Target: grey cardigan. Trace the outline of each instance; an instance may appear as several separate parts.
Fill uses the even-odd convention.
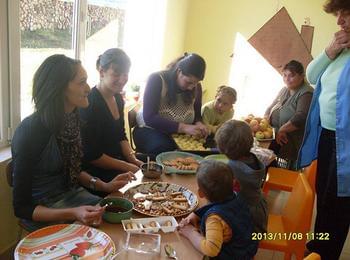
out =
[[[289,90],[286,86],[281,90],[276,98],[272,104],[267,110],[265,114],[269,115],[270,122],[272,126],[276,128],[276,132],[278,132],[279,128],[283,125],[289,121],[299,129],[288,134],[288,143],[282,146],[279,152],[278,156],[282,158],[292,160],[296,160],[303,136],[305,124],[310,104],[312,97],[313,89],[309,84],[304,83],[292,96]]]

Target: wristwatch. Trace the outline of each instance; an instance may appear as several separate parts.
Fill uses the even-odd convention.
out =
[[[93,190],[96,190],[96,183],[98,179],[97,177],[92,177],[89,182],[89,188]]]

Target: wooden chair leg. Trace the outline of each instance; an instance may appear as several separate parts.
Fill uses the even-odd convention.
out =
[[[284,260],[291,260],[291,258],[292,254],[288,252],[284,252]]]
[[[304,252],[300,252],[302,253],[298,253],[294,254],[296,255],[296,260],[303,260],[304,258]]]

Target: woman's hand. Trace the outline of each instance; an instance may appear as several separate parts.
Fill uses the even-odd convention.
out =
[[[207,130],[205,126],[201,123],[200,124],[202,125],[192,125],[188,124],[180,123],[178,132],[181,133],[183,133],[197,137],[205,137],[206,135],[205,133]],[[203,125],[204,126],[204,130],[203,127]]]
[[[126,158],[128,161],[129,162],[137,166],[138,167],[142,167],[140,166],[144,163],[143,162],[137,159],[134,153],[131,154]],[[138,169],[139,171],[139,168]]]
[[[111,193],[116,191],[123,187],[130,182],[137,179],[136,178],[135,176],[132,172],[128,172],[126,173],[120,174],[114,178],[114,179],[107,183],[105,185],[104,191],[108,193]]]
[[[277,134],[276,138],[276,142],[280,145],[282,146],[288,143],[288,137],[286,132],[280,130]]]
[[[336,58],[341,51],[345,48],[349,48],[350,46],[350,32],[347,32],[343,30],[342,30],[335,33],[333,39],[326,49],[327,50],[325,50],[328,57],[332,60]]]
[[[193,125],[181,123],[180,122],[178,132],[181,133],[187,134],[190,135],[196,136],[200,134],[200,130],[199,129],[196,125]]]
[[[75,219],[81,222],[86,225],[96,226],[100,225],[102,220],[102,216],[104,212],[104,207],[96,206],[92,206],[86,205],[88,206],[82,206],[74,208],[73,209],[73,213],[75,217]]]
[[[201,136],[199,137],[206,138],[209,134],[209,130],[202,122],[198,121],[195,123],[196,127],[197,125],[201,133]]]
[[[125,162],[127,165],[127,170],[131,172],[136,173],[139,169],[140,171],[139,165],[136,164],[136,160],[135,162]],[[135,158],[138,162],[140,160],[138,160]],[[140,166],[142,163],[141,161],[141,163]]]
[[[139,167],[142,167],[140,166],[144,163],[142,161],[136,158],[135,159],[133,162],[133,164],[134,164]]]

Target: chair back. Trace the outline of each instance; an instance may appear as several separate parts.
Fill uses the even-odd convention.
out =
[[[136,148],[134,144],[132,135],[132,131],[135,126],[137,126],[137,122],[136,117],[137,117],[137,113],[139,110],[141,106],[139,103],[137,103],[128,110],[128,122],[129,130],[130,144],[132,149],[135,150],[136,150]]]
[[[305,175],[303,174],[297,174],[299,175],[294,186],[292,191],[282,212],[282,220],[287,233],[289,232],[292,234],[298,233],[302,234],[302,240],[293,239],[289,241],[292,244],[298,245],[302,244],[305,245],[306,239],[305,234],[310,230],[313,207],[314,195],[309,183]]]
[[[7,161],[5,168],[7,180],[9,186],[12,187],[13,187],[13,164],[12,159],[11,159]]]
[[[314,252],[312,252],[312,253],[308,255],[308,256],[303,259],[305,260],[321,260],[321,256],[318,254]]]
[[[309,166],[304,169],[304,173],[309,182],[311,188],[314,193],[315,191],[316,174],[317,172],[317,160],[314,160]]]

